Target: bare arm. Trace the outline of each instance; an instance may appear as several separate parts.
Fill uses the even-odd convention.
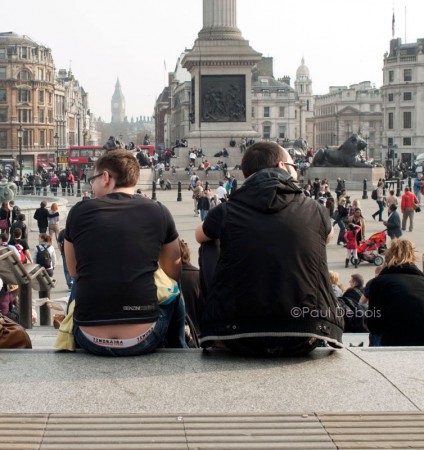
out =
[[[326,244],[329,244],[331,241],[334,235],[334,227],[332,227],[330,232],[328,236],[327,237]]]
[[[181,253],[179,244],[178,239],[176,239],[169,243],[162,246],[159,258],[159,263],[161,267],[168,276],[177,281],[181,280],[180,279],[181,273]],[[67,251],[65,246],[65,255],[67,255],[66,251]]]
[[[202,244],[200,243],[206,242],[212,240],[203,232],[203,228],[202,224],[198,226],[195,231],[195,237],[198,243]]]
[[[65,239],[64,242],[64,246],[66,263],[68,270],[68,271],[72,278],[76,278],[77,277],[76,264],[76,259],[75,252],[73,244]]]

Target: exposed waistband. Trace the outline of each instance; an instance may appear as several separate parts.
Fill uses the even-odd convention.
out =
[[[89,340],[93,343],[99,346],[105,347],[120,348],[126,348],[134,346],[145,340],[152,332],[156,324],[156,321],[149,329],[142,334],[133,338],[128,339],[112,338],[101,338],[93,336],[88,333],[84,331],[80,328],[81,333]]]

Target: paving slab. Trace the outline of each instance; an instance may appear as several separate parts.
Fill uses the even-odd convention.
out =
[[[407,395],[385,376],[350,350],[333,351],[322,348],[316,350],[306,357],[280,359],[255,359],[238,357],[220,349],[207,352],[198,349],[184,350],[161,350],[148,356],[131,358],[107,358],[97,357],[80,352],[74,354],[42,350],[0,351],[0,365],[2,369],[2,389],[0,393],[0,412],[17,413],[91,413],[101,414],[120,413],[241,413],[319,411],[415,411],[419,408]],[[424,365],[424,352],[414,352],[409,364],[417,367],[417,358]],[[13,391],[13,403],[9,400]]]

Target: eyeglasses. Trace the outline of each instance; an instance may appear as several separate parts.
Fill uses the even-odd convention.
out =
[[[108,173],[109,177],[112,178],[112,175],[108,172],[107,171],[102,171],[102,172],[98,174],[88,178],[87,181],[90,185],[91,187],[93,184],[95,179],[103,175],[104,173],[104,172]]]
[[[102,172],[98,174],[88,178],[87,181],[92,187],[93,184],[95,179],[103,175],[103,172]]]
[[[295,164],[283,161],[281,161],[284,165],[291,166],[297,171],[297,165]],[[276,166],[278,168],[279,166],[279,162]]]

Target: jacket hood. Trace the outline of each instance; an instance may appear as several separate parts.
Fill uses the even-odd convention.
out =
[[[253,208],[266,213],[274,213],[284,208],[292,199],[295,194],[302,194],[302,190],[294,179],[285,170],[277,168],[263,169],[253,174],[246,179],[241,187],[231,195],[231,199],[248,205]]]

